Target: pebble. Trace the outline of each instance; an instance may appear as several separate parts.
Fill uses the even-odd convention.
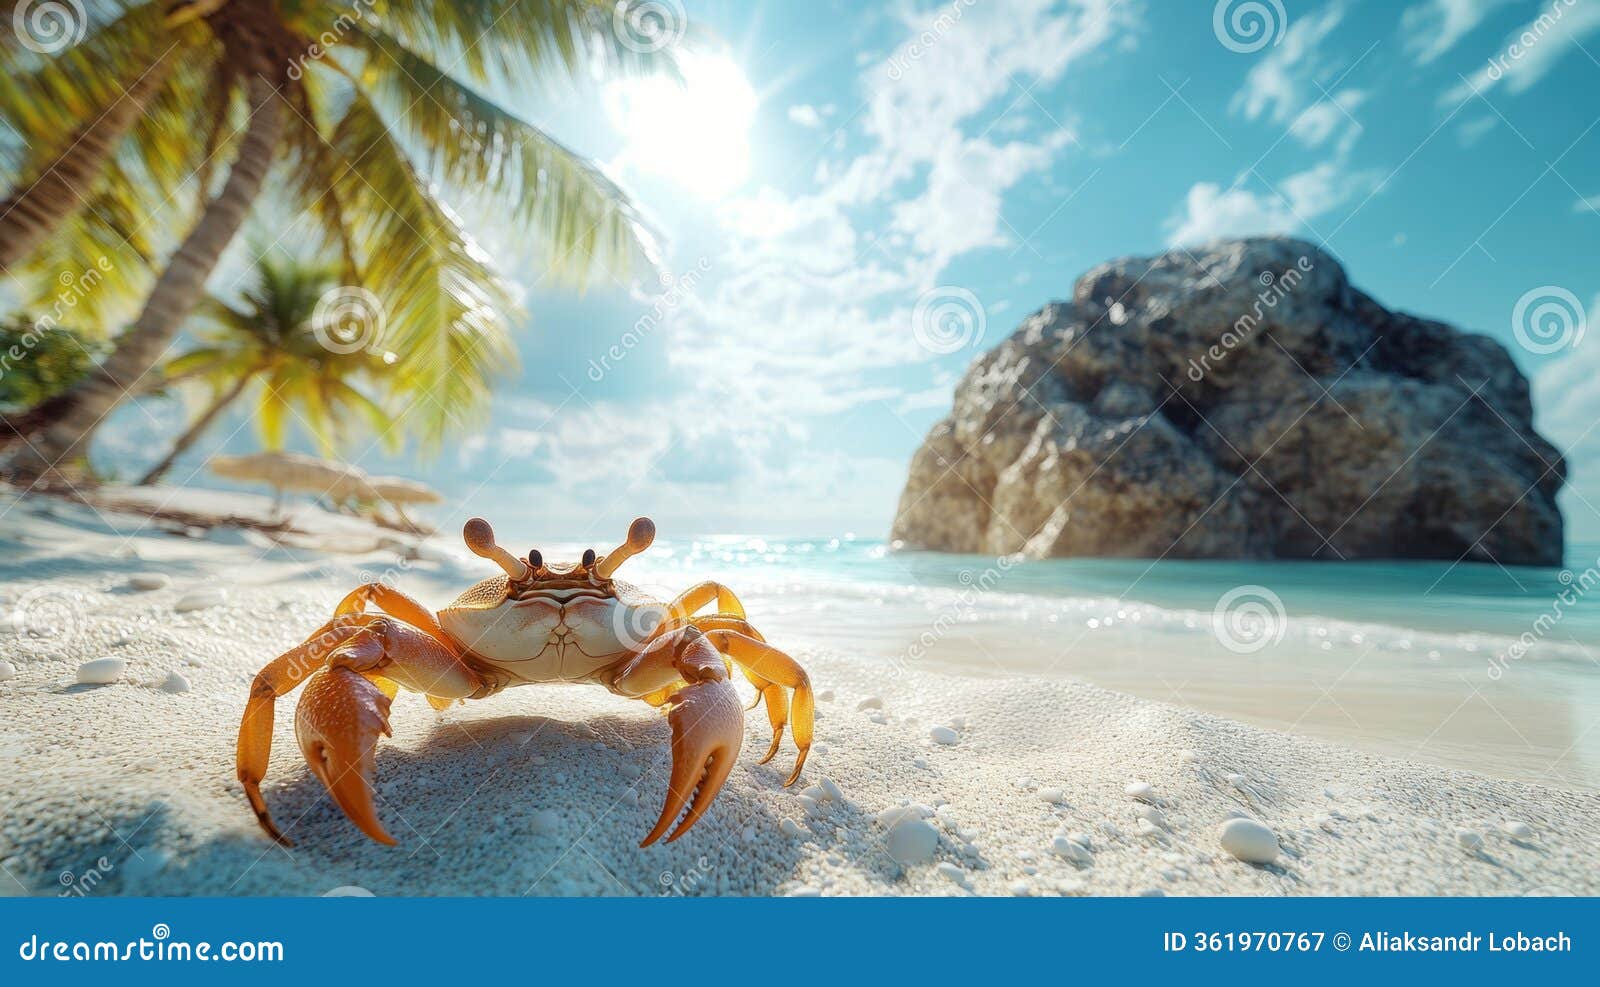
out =
[[[130,576],[127,581],[127,586],[131,589],[138,591],[153,591],[163,589],[170,585],[171,580],[168,574],[157,572],[151,573],[137,573]]]
[[[191,685],[188,679],[176,671],[171,671],[160,686],[161,691],[173,694],[190,692]]]
[[[955,730],[947,726],[940,725],[932,728],[929,735],[933,742],[942,745],[956,745],[959,741],[959,736]]]
[[[1160,828],[1149,820],[1144,818],[1139,818],[1136,823],[1136,830],[1139,835],[1145,837],[1153,837],[1163,833]]]
[[[1201,762],[1201,757],[1199,753],[1193,750],[1187,749],[1180,752],[1180,758],[1184,763],[1195,764]]]
[[[124,659],[116,657],[104,657],[80,664],[77,670],[77,681],[82,684],[108,684],[116,682],[125,671],[126,663]]]
[[[951,862],[945,861],[938,864],[936,869],[939,874],[949,880],[955,883],[960,884],[964,882],[967,873],[958,865]]]
[[[930,859],[938,847],[938,831],[923,819],[902,818],[889,827],[885,842],[890,857],[902,865],[916,863]]]
[[[868,712],[867,719],[871,722],[880,725],[885,725],[889,722],[887,716],[880,711],[874,711]]]
[[[1132,798],[1148,802],[1154,798],[1154,788],[1148,782],[1136,781],[1125,786],[1125,794]]]
[[[1248,779],[1244,775],[1235,773],[1229,773],[1225,777],[1229,784],[1238,789],[1243,789],[1247,787],[1248,783]]]
[[[1024,897],[1031,896],[1033,892],[1031,885],[1026,881],[1022,880],[1018,880],[1011,883],[1008,888],[1012,895],[1018,897]]]
[[[0,682],[9,681],[17,676],[17,668],[9,661],[0,660]]]
[[[1266,826],[1252,819],[1232,818],[1221,824],[1218,831],[1219,842],[1223,849],[1238,859],[1249,863],[1266,864],[1276,860],[1281,850],[1276,835]]]
[[[1110,821],[1108,820],[1100,822],[1100,828],[1110,837],[1115,838],[1120,836],[1120,831],[1116,825]]]
[[[757,837],[757,833],[754,827],[745,827],[741,834],[742,842],[750,843],[755,841]]]
[[[1481,851],[1484,844],[1483,835],[1471,829],[1462,828],[1456,830],[1455,837],[1458,846],[1463,850],[1469,853],[1475,853]]]
[[[180,613],[196,611],[220,605],[226,601],[226,591],[216,587],[203,587],[189,592],[179,599],[174,605],[174,611]]]
[[[883,708],[883,702],[881,698],[876,696],[870,696],[859,701],[856,707],[858,711],[874,710]]]
[[[1074,831],[1066,834],[1066,839],[1071,841],[1086,849],[1092,849],[1092,840],[1089,834],[1081,831]]]
[[[828,778],[824,778],[819,782],[820,786],[830,800],[843,801],[843,796],[842,792],[835,782]]]
[[[1081,845],[1066,837],[1058,836],[1053,839],[1051,845],[1052,852],[1076,864],[1088,864],[1092,859],[1090,853]]]
[[[835,697],[834,691],[830,689],[820,691],[816,695],[816,700],[823,702],[833,702]]]
[[[1147,821],[1154,826],[1165,828],[1167,824],[1163,813],[1158,809],[1153,806],[1141,806],[1136,812],[1137,816],[1143,821]]]
[[[1038,794],[1041,800],[1048,803],[1058,805],[1065,804],[1066,800],[1063,790],[1059,788],[1046,788],[1041,790]]]
[[[376,897],[371,891],[358,885],[342,885],[323,893],[322,897]]]
[[[1534,835],[1533,829],[1525,822],[1511,820],[1502,823],[1502,830],[1510,837],[1515,840],[1531,840]],[[5,678],[5,669],[0,667],[0,681]]]
[[[797,838],[803,836],[805,831],[801,825],[793,819],[785,817],[780,824],[780,829],[783,834],[792,838]]]

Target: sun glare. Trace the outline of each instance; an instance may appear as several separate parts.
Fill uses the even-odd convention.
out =
[[[744,184],[750,173],[750,130],[759,100],[740,67],[726,56],[688,56],[681,59],[682,82],[665,78],[625,80],[608,87],[606,98],[607,113],[625,140],[621,163],[642,172],[660,175],[705,199],[734,191]]]

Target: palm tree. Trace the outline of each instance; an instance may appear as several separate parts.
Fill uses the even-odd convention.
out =
[[[314,236],[339,254],[344,283],[369,289],[382,305],[385,349],[395,353],[409,394],[408,425],[425,445],[437,443],[450,428],[482,416],[490,372],[504,361],[515,304],[512,293],[436,191],[432,180],[504,201],[511,217],[548,240],[549,270],[581,285],[595,266],[621,274],[654,254],[650,236],[624,193],[592,165],[474,88],[472,83],[585,71],[595,62],[625,70],[671,67],[670,50],[632,43],[617,4],[595,0],[208,0],[177,5],[144,3],[91,38],[127,60],[171,42],[178,64],[167,86],[201,80],[174,99],[191,126],[128,137],[116,161],[127,172],[171,177],[166,153],[187,154],[184,171],[210,190],[209,161],[232,150],[229,172],[166,263],[139,315],[95,373],[71,390],[5,423],[0,448],[11,448],[14,471],[38,477],[81,455],[99,422],[159,363],[182,323],[205,296],[205,283],[260,194],[274,160],[284,161],[296,239]],[[26,111],[4,98],[12,91],[75,90],[83,73],[78,59],[57,57],[38,64],[26,85],[0,88],[0,115],[23,136],[45,136]],[[425,155],[427,170],[413,162],[413,150]]]
[[[318,323],[320,302],[339,284],[337,267],[278,258],[263,250],[255,266],[255,281],[236,306],[211,297],[197,311],[205,326],[197,332],[199,346],[168,362],[163,369],[168,378],[199,383],[209,389],[209,400],[163,458],[142,477],[140,484],[156,483],[220,416],[253,385],[257,388],[253,418],[262,445],[272,451],[284,446],[289,416],[302,423],[325,456],[335,455],[352,437],[347,423],[358,420],[392,450],[402,437],[385,406],[362,389],[377,391],[384,400],[399,377],[387,355],[364,349],[327,348],[330,327]]]

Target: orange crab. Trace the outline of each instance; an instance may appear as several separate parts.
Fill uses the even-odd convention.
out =
[[[797,759],[785,787],[800,777],[813,737],[814,699],[808,675],[793,658],[765,643],[734,593],[716,582],[701,582],[664,605],[613,576],[620,565],[652,544],[656,527],[647,517],[634,520],[625,543],[603,557],[589,549],[578,564],[548,565],[536,549],[521,560],[497,545],[489,523],[476,517],[464,526],[463,537],[472,553],[497,563],[505,575],[484,579],[436,615],[408,596],[382,583],[367,583],[344,597],[333,617],[302,644],[272,661],[256,675],[242,719],[237,748],[237,775],[263,829],[278,842],[291,843],[272,821],[260,789],[271,750],[275,701],[307,682],[296,710],[295,733],[308,763],[347,817],[372,839],[391,846],[396,842],[379,822],[372,798],[378,734],[389,735],[389,707],[400,686],[424,694],[436,709],[530,683],[589,682],[668,710],[673,763],[661,816],[640,845],[654,844],[683,816],[666,841],[679,839],[704,815],[731,772],[743,740],[743,710],[729,677],[736,663],[766,701],[773,737],[762,764],[776,755],[792,707]],[[714,601],[716,613],[699,613]]]

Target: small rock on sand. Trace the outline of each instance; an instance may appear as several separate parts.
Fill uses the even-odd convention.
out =
[[[17,673],[17,669],[11,662],[0,660],[0,682],[8,681],[16,677]]]
[[[1125,794],[1132,798],[1148,802],[1154,798],[1154,788],[1148,782],[1136,781],[1125,786]]]
[[[376,897],[371,891],[358,885],[341,885],[323,893],[322,897]]]
[[[163,692],[175,694],[180,693],[186,693],[190,691],[191,685],[188,679],[176,671],[171,671],[159,687]]]
[[[1264,864],[1273,862],[1281,851],[1276,835],[1266,826],[1252,819],[1242,818],[1231,818],[1219,826],[1218,837],[1222,848],[1238,859],[1249,863]]]
[[[1481,851],[1484,844],[1483,836],[1476,831],[1466,828],[1456,829],[1455,838],[1458,845],[1464,852],[1473,853]]]
[[[805,831],[803,827],[796,821],[790,818],[784,818],[780,825],[780,829],[783,834],[792,838],[798,838],[804,835]]]
[[[219,605],[226,601],[226,591],[217,587],[203,587],[191,591],[179,599],[174,605],[174,611],[181,613],[195,611]]]
[[[947,726],[940,725],[932,728],[929,734],[930,738],[934,743],[942,745],[956,745],[959,741],[959,736],[955,730]]]
[[[903,817],[890,827],[884,841],[889,854],[895,861],[903,865],[926,861],[932,857],[938,845],[938,831],[924,820]]]
[[[126,663],[124,659],[116,657],[104,657],[80,664],[77,670],[77,681],[81,684],[108,684],[116,682],[125,671]]]
[[[1068,837],[1058,836],[1052,840],[1051,848],[1053,853],[1076,864],[1087,864],[1093,859],[1088,850]]]
[[[169,576],[164,573],[155,572],[153,573],[136,573],[130,576],[127,581],[127,586],[131,589],[138,591],[153,591],[163,589],[170,585],[171,580]]]
[[[874,696],[870,696],[861,700],[856,707],[858,711],[877,710],[883,708],[883,702],[881,698]]]
[[[1502,823],[1502,829],[1511,839],[1524,841],[1533,839],[1534,834],[1533,829],[1525,822],[1510,820]],[[0,669],[0,681],[5,677],[4,669]]]
[[[1061,788],[1049,788],[1041,789],[1038,794],[1040,799],[1048,803],[1059,805],[1066,802],[1065,794]]]
[[[966,876],[965,872],[959,865],[946,861],[938,864],[936,869],[939,874],[949,880],[955,883],[960,884],[964,882]]]

